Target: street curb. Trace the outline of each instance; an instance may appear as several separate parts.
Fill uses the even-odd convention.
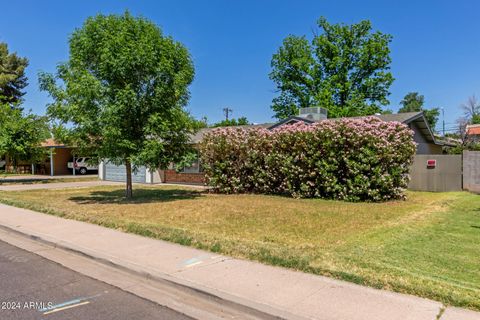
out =
[[[155,274],[147,269],[140,266],[136,267],[120,261],[115,261],[111,258],[91,250],[88,252],[68,243],[62,244],[63,241],[54,241],[41,236],[24,232],[12,227],[0,224],[0,229],[27,239],[35,241],[48,246],[66,251],[129,274],[140,277],[147,280],[153,281],[160,285],[167,286],[190,294],[194,294],[206,300],[213,301],[226,308],[230,308],[249,316],[249,318],[271,320],[311,320],[311,319],[295,315],[288,312],[267,305],[254,302],[210,288],[204,287],[188,281],[174,277],[170,275],[158,272]]]

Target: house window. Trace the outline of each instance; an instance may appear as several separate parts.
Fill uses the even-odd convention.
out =
[[[201,163],[200,165],[200,161],[198,158],[190,165],[192,166],[187,166],[183,168],[180,172],[185,173],[198,173],[202,172]]]
[[[173,169],[180,173],[199,173],[203,172],[203,169],[199,158],[197,154],[197,157],[192,163],[190,166],[185,166],[182,168],[175,168],[177,167],[173,164],[171,165],[171,169]]]

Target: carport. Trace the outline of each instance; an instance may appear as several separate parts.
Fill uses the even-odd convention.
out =
[[[44,174],[52,176],[57,175],[66,175],[71,174],[67,166],[68,162],[73,156],[73,148],[67,146],[61,143],[56,142],[54,139],[47,139],[40,145],[43,147],[48,149],[49,155],[45,162],[36,166],[37,172],[33,172],[39,174]]]

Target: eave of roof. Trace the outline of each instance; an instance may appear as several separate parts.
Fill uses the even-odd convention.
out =
[[[65,148],[67,147],[65,144],[59,143],[52,138],[48,138],[50,139],[47,139],[41,143],[41,147],[48,148]]]
[[[420,131],[421,131],[423,135],[428,141],[433,143],[436,144],[441,145],[441,144],[437,142],[431,129],[425,117],[423,112],[417,112],[416,115],[413,113],[407,113],[412,115],[406,120],[402,123],[409,124],[415,124]]]

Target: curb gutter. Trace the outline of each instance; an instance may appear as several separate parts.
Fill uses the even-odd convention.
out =
[[[0,225],[0,239],[28,251],[33,242],[41,244],[50,248],[34,253],[63,265],[68,268],[120,288],[121,290],[126,291],[196,319],[234,319],[257,320],[307,320],[307,318],[294,315],[267,305],[254,302],[209,288],[203,287],[187,281],[137,265],[120,261],[86,248],[77,247],[65,242],[21,231],[12,227]],[[108,275],[115,271],[119,277],[133,278],[137,285],[127,286],[122,286],[119,281],[110,281]],[[74,260],[77,259],[77,265],[83,265],[90,263],[90,267],[83,268],[75,270],[75,263],[68,265],[63,260],[72,260],[72,255]],[[60,255],[52,259],[44,253],[53,250],[59,251]],[[93,271],[99,267],[105,269],[103,273]]]

